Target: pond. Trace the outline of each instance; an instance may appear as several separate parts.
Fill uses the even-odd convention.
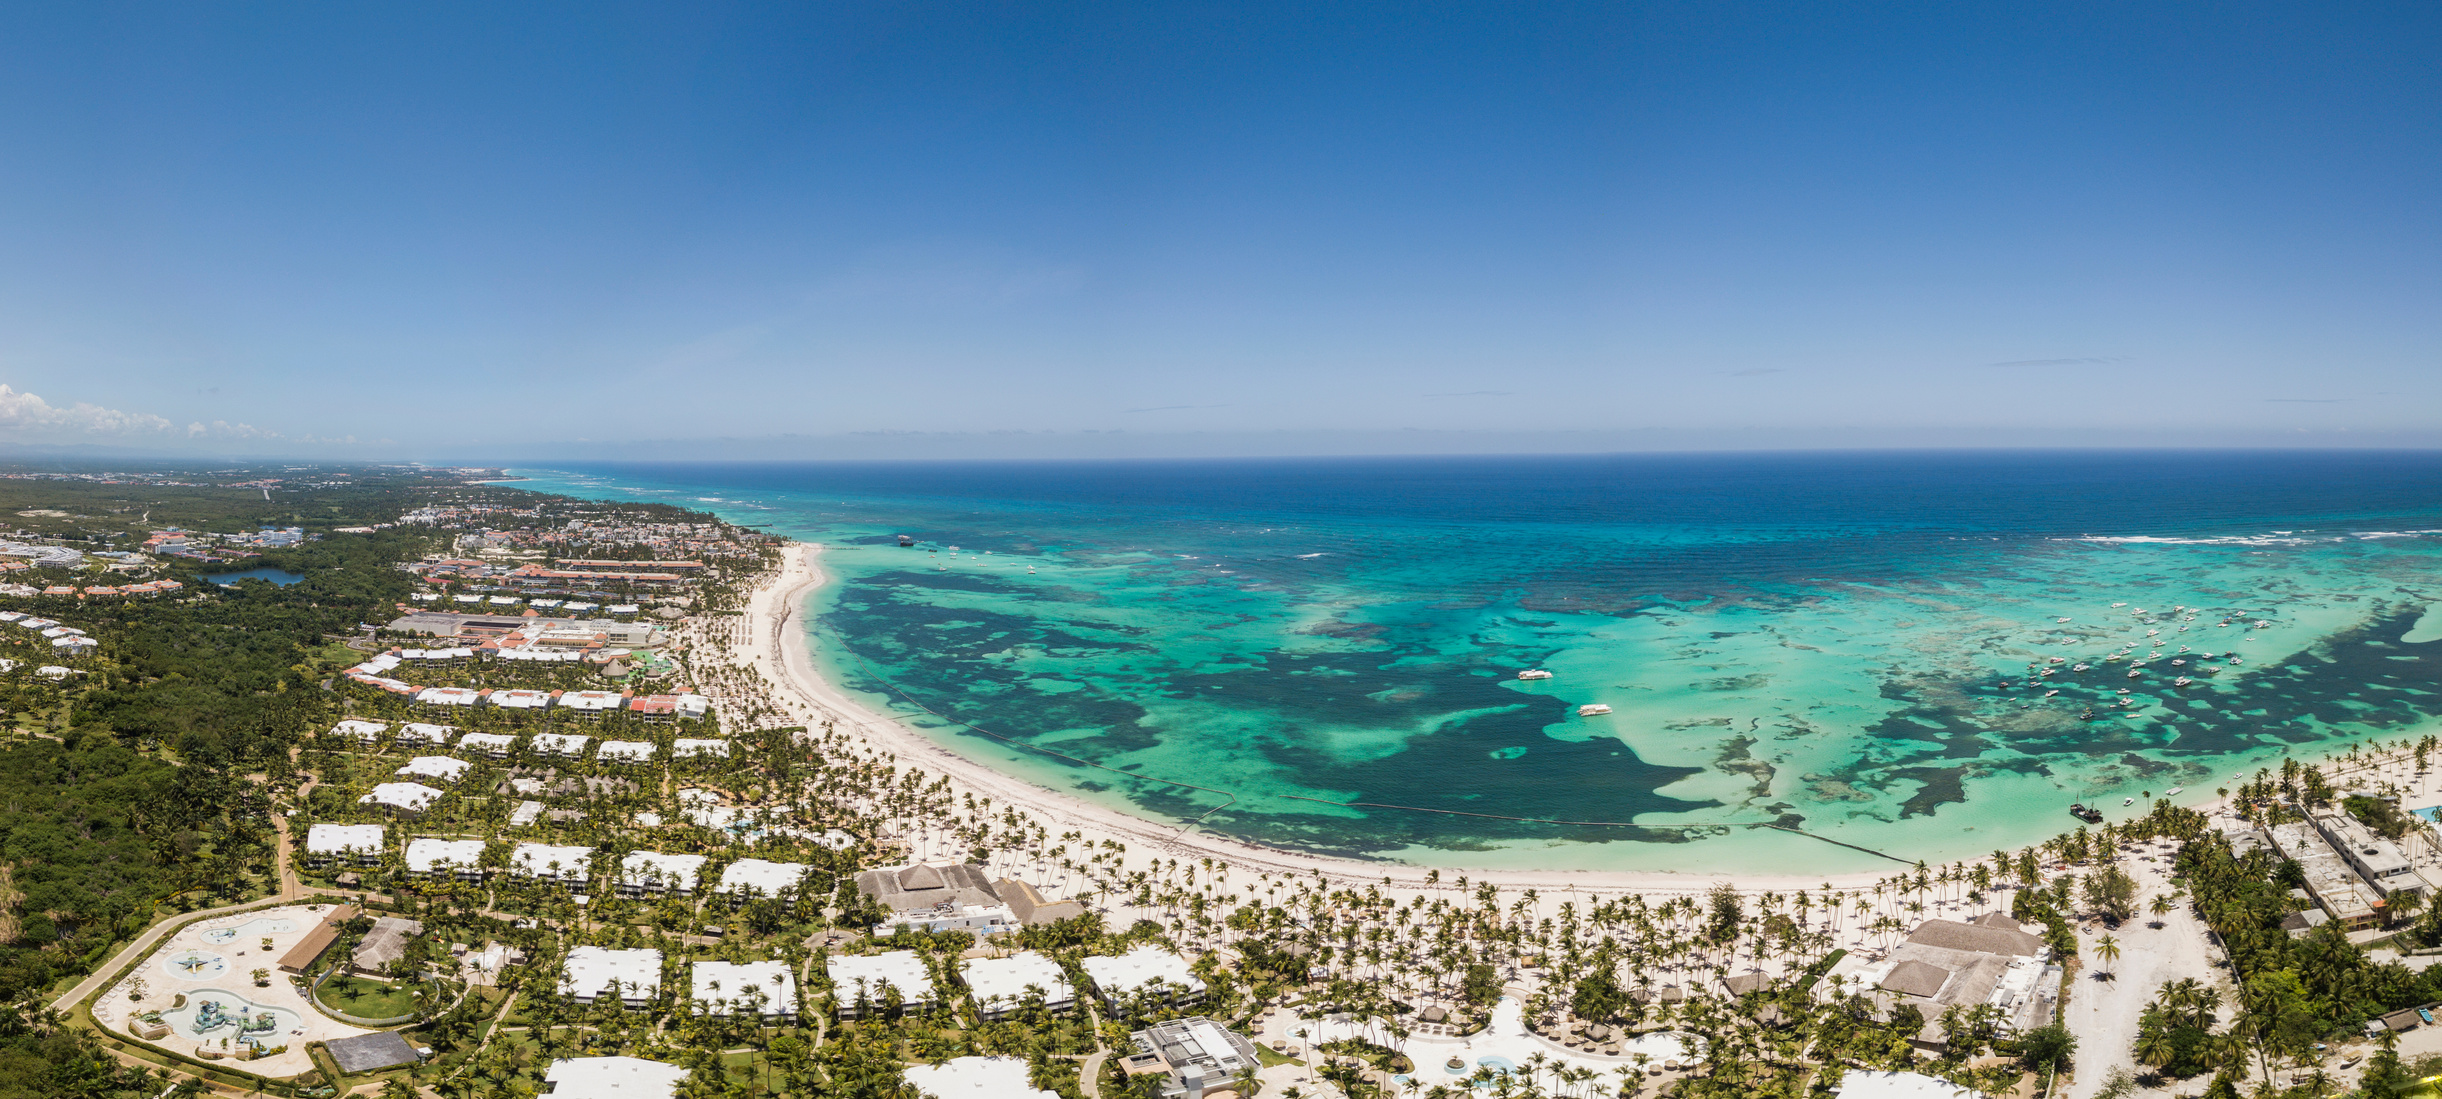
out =
[[[244,579],[261,579],[278,586],[290,586],[306,578],[301,574],[270,567],[261,567],[238,572],[211,575],[206,578],[218,585],[233,587]]]

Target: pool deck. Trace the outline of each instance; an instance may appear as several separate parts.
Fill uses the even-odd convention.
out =
[[[331,904],[311,904],[257,910],[195,922],[165,940],[123,979],[104,991],[92,1004],[95,1021],[126,1038],[189,1056],[201,1056],[201,1045],[195,1037],[177,1033],[150,1041],[136,1037],[131,1028],[134,1017],[147,1010],[166,1010],[178,994],[194,995],[208,989],[219,989],[260,1005],[292,1011],[302,1020],[301,1033],[283,1033],[276,1038],[290,1048],[276,1056],[246,1062],[230,1056],[219,1061],[238,1070],[273,1077],[297,1076],[314,1069],[305,1044],[370,1033],[332,1020],[307,1001],[304,990],[277,969],[280,957],[320,923]],[[227,969],[186,979],[173,973],[166,960],[189,950],[226,957]],[[288,920],[293,930],[247,935],[226,943],[208,942],[206,932],[275,920]],[[147,990],[141,1002],[128,1000],[128,981],[138,974],[145,979]],[[255,968],[272,969],[271,985],[257,988],[250,975]],[[211,1050],[218,1054],[221,1032],[210,1037]],[[270,951],[261,949],[264,936],[273,940]]]

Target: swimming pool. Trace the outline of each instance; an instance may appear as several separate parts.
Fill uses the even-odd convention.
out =
[[[172,1036],[204,1043],[228,1040],[232,1046],[242,1043],[268,1047],[286,1045],[303,1024],[301,1016],[293,1010],[254,1003],[241,996],[215,987],[188,992],[185,1006],[161,1011],[162,1021],[171,1027]]]
[[[179,980],[192,981],[214,978],[228,971],[229,963],[225,956],[205,950],[187,949],[170,952],[162,958],[161,968],[164,973]]]
[[[240,939],[295,931],[297,926],[294,921],[286,919],[259,918],[234,927],[206,930],[201,937],[205,942],[217,945],[229,943]]]

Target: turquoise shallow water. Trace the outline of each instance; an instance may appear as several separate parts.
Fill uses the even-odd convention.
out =
[[[686,504],[830,546],[824,563],[839,579],[814,596],[818,658],[831,678],[975,758],[1112,805],[1301,850],[1437,864],[1828,873],[1891,865],[1818,836],[1918,860],[1957,857],[2036,840],[2071,825],[2067,805],[2216,788],[2239,768],[2346,738],[2420,728],[2438,711],[2434,564],[2442,546],[2442,459],[2430,454],[1819,455],[1297,462],[651,466],[519,471],[536,490]]]

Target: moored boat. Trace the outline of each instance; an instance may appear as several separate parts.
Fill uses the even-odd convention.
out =
[[[1549,679],[1553,677],[1553,673],[1547,670],[1537,668],[1519,671],[1516,678],[1520,680],[1538,680]]]
[[[1584,717],[1608,714],[1612,712],[1612,708],[1606,704],[1595,703],[1582,705],[1577,710],[1578,716]]]

